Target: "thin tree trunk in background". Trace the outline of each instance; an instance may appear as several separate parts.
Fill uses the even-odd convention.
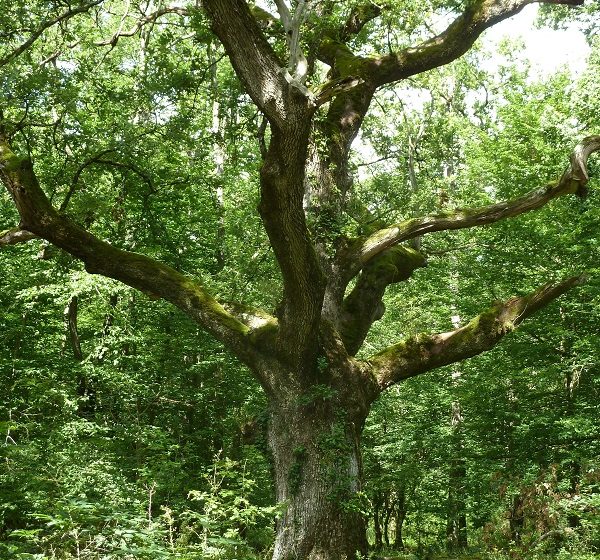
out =
[[[79,361],[83,360],[83,354],[81,348],[77,325],[78,311],[78,297],[74,295],[70,299],[64,311],[64,315],[67,331],[68,339],[75,359]]]
[[[373,508],[373,518],[375,541],[374,546],[375,550],[380,550],[383,548],[383,544],[382,525],[381,521],[383,501],[383,492],[377,492],[374,499]]]
[[[389,527],[392,514],[393,513],[395,504],[389,493],[387,492],[385,502],[385,513],[383,527],[383,531],[384,541],[387,548],[391,547],[390,546],[389,532]]]
[[[77,326],[78,314],[78,297],[74,295],[70,299],[64,311],[64,315],[67,331],[67,335],[73,354],[74,358],[77,362],[81,362],[84,358],[82,350]],[[76,391],[78,396],[78,415],[84,418],[90,418],[95,414],[96,408],[96,391],[93,382],[83,373],[80,372]]]
[[[513,498],[509,515],[509,525],[511,542],[518,546],[521,544],[522,534],[525,524],[524,505],[524,501],[521,493],[517,493]]]
[[[451,423],[453,432],[452,437],[452,450],[453,456],[450,463],[449,476],[446,537],[448,551],[456,551],[467,548],[467,531],[465,495],[466,464],[463,455],[462,436],[460,432],[463,418],[460,405],[456,400],[452,405],[452,418]]]
[[[567,419],[575,416],[576,412],[575,408],[577,395],[582,369],[576,367],[572,364],[567,363],[563,365],[565,370],[566,414]],[[581,477],[582,468],[579,460],[574,459],[567,464],[567,469],[569,480],[569,494],[572,499],[578,494]],[[568,516],[568,524],[570,528],[575,529],[581,525],[580,517],[577,512],[571,509]],[[560,347],[562,354],[561,358],[570,357],[572,349],[563,336]],[[565,314],[561,307],[561,318],[564,323],[565,320]]]
[[[402,484],[397,490],[395,513],[394,548],[397,550],[403,550],[405,547],[403,539],[403,528],[407,513],[407,508],[406,485]]]
[[[411,213],[412,216],[418,216],[419,212],[417,211],[418,205],[418,201],[419,185],[417,177],[416,161],[418,145],[424,133],[425,127],[425,121],[422,121],[418,131],[414,133],[404,110],[404,119],[408,130],[407,135],[407,151],[408,173],[412,199],[411,204],[414,210]],[[409,242],[415,250],[419,251],[421,247],[421,236],[416,236]]]
[[[467,548],[467,536],[466,505],[465,501],[466,465],[464,454],[462,427],[464,418],[460,402],[456,394],[451,406],[451,416],[450,420],[451,432],[450,440],[451,452],[449,471],[447,507],[446,547],[448,551],[459,551]],[[458,365],[452,372],[452,390],[456,393],[462,373]],[[458,327],[462,321],[459,315],[453,315],[451,319],[454,326]],[[452,285],[453,291],[457,291],[457,278]]]
[[[213,160],[214,162],[212,186],[214,194],[215,205],[217,213],[217,220],[216,245],[215,256],[217,264],[217,270],[222,270],[225,266],[225,235],[226,237],[225,224],[224,189],[223,181],[225,157],[225,149],[223,145],[223,139],[222,124],[220,116],[220,104],[218,98],[218,86],[217,61],[215,60],[213,47],[210,42],[207,48],[208,52],[208,61],[210,66],[210,70],[212,94],[212,121],[211,132],[213,136]]]

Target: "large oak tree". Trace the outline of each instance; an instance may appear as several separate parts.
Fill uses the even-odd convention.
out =
[[[586,279],[584,274],[545,284],[531,293],[493,304],[465,325],[448,332],[423,334],[406,338],[375,355],[356,358],[371,327],[386,312],[382,300],[388,286],[405,281],[427,261],[414,241],[429,233],[482,226],[532,211],[563,195],[584,195],[588,180],[587,161],[591,153],[600,149],[600,136],[586,137],[574,150],[563,176],[515,199],[484,206],[415,217],[399,223],[380,223],[355,201],[348,156],[378,89],[449,63],[466,53],[486,29],[518,12],[535,0],[477,0],[437,3],[438,8],[447,8],[454,18],[444,31],[412,46],[366,57],[353,49],[355,37],[376,24],[390,6],[367,2],[348,3],[275,0],[269,11],[240,0],[205,0],[189,7],[159,5],[154,11],[141,12],[132,28],[121,26],[103,45],[113,47],[169,13],[190,19],[201,13],[224,48],[243,89],[266,119],[261,144],[259,213],[281,274],[280,303],[272,313],[243,304],[222,301],[196,280],[146,255],[125,251],[96,236],[49,200],[50,185],[39,184],[34,163],[13,140],[20,124],[4,120],[0,129],[0,175],[20,216],[20,223],[0,233],[0,245],[12,245],[40,237],[82,261],[88,273],[104,275],[171,302],[219,340],[252,371],[267,395],[270,407],[269,442],[273,457],[277,498],[282,505],[273,556],[274,560],[309,559],[338,560],[355,558],[367,548],[364,520],[360,510],[361,480],[360,434],[372,402],[389,387],[405,379],[485,352],[532,314]],[[49,30],[94,9],[101,17],[103,0],[67,5],[29,29],[6,34],[10,41],[0,57],[0,67],[8,68]],[[347,237],[336,226],[346,213],[364,221],[361,236]],[[541,0],[546,4],[582,5],[582,0]],[[144,177],[143,161],[133,170]],[[519,181],[519,169],[507,181]]]

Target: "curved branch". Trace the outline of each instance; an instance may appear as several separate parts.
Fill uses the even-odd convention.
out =
[[[102,159],[104,155],[117,151],[111,148],[103,150],[99,152],[85,161],[77,168],[65,197],[59,208],[59,213],[65,212],[69,204],[72,197],[75,193],[82,174],[87,167],[96,164],[102,164],[132,171],[140,177],[148,186],[151,192],[155,192],[155,188],[151,179],[146,173],[134,164],[106,159]]]
[[[226,311],[253,330],[262,329],[265,327],[270,326],[275,328],[277,325],[277,318],[267,313],[263,310],[255,307],[237,302],[234,302],[219,300],[220,303]]]
[[[78,14],[86,12],[93,7],[102,3],[104,0],[94,0],[90,2],[74,8],[70,8],[55,18],[42,22],[27,40],[0,59],[0,67],[6,65],[25,51],[49,28]]]
[[[335,67],[341,80],[352,78],[355,85],[365,82],[377,87],[406,78],[449,63],[464,55],[486,29],[518,13],[528,4],[539,3],[562,4],[572,6],[583,5],[583,0],[475,0],[441,33],[419,44],[388,55],[372,57],[364,57],[356,55],[344,44],[345,38],[327,36],[320,48],[319,57],[328,64]],[[367,17],[376,17],[376,11]],[[325,90],[332,84],[325,84]]]
[[[583,5],[583,0],[478,0],[469,4],[468,8],[440,34],[414,47],[408,48],[396,53],[365,61],[365,66],[372,80],[378,86],[406,78],[449,63],[466,53],[485,30],[502,21],[511,17],[519,12],[528,4],[537,3],[563,4],[573,6]]]
[[[426,267],[426,260],[422,255],[413,249],[397,246],[383,253],[371,261],[361,272],[353,289],[343,302],[339,322],[339,331],[347,351],[349,355],[356,355],[367,335],[372,324],[383,316],[385,309],[382,300],[388,285],[408,280],[417,268]]]
[[[411,337],[375,355],[369,360],[380,389],[383,390],[395,383],[445,365],[451,364],[479,354],[494,347],[502,337],[511,332],[525,319],[574,287],[582,284],[587,280],[587,276],[583,274],[557,283],[549,283],[529,295],[512,298],[504,302],[500,302],[476,317],[463,327],[448,332],[430,335],[422,334]]]
[[[585,138],[575,149],[571,157],[571,164],[558,181],[533,190],[518,198],[474,209],[461,209],[448,213],[416,218],[379,230],[359,243],[353,257],[353,274],[357,273],[367,262],[386,249],[401,242],[432,232],[469,228],[489,224],[540,208],[555,198],[569,194],[584,196],[589,178],[587,168],[587,160],[592,153],[600,150],[600,135]]]
[[[40,187],[30,160],[14,155],[6,138],[0,136],[0,178],[10,193],[21,218],[21,228],[47,240],[82,261],[89,273],[98,274],[118,280],[151,296],[168,300],[182,310],[231,349],[247,363],[252,361],[254,355],[247,336],[252,329],[226,311],[224,307],[211,296],[202,285],[187,277],[170,267],[146,256],[119,249],[99,239],[55,210]]]
[[[371,21],[378,17],[382,11],[382,7],[369,0],[367,0],[364,4],[360,4],[353,7],[351,12],[345,24],[339,33],[340,39],[344,42],[348,41],[352,36],[356,35]]]

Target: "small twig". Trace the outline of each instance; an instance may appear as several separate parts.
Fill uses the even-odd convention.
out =
[[[93,0],[92,2],[73,8],[69,8],[69,9],[53,19],[42,22],[39,26],[26,41],[9,53],[0,59],[0,67],[6,65],[21,54],[31,46],[43,33],[47,29],[78,14],[87,12],[92,7],[100,4],[104,0]]]
[[[136,24],[132,28],[127,31],[122,30],[123,23],[128,14],[127,11],[123,16],[118,30],[110,39],[96,42],[93,45],[100,46],[109,46],[113,49],[121,37],[131,37],[141,30],[142,27],[150,23],[153,23],[160,17],[167,14],[173,13],[181,15],[189,15],[189,10],[181,7],[166,7],[149,14],[138,20]]]

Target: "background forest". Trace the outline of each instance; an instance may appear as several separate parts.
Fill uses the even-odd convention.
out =
[[[250,373],[191,320],[169,304],[105,278],[88,275],[77,260],[37,238],[24,244],[0,246],[0,559],[268,559],[277,515],[266,434],[266,399]],[[533,290],[539,283],[587,270],[590,280],[536,316],[487,354],[407,380],[382,395],[367,419],[363,442],[366,487],[360,506],[369,519],[369,540],[377,554],[410,558],[469,553],[472,557],[594,559],[600,555],[600,214],[599,163],[592,157],[587,198],[562,197],[539,211],[484,228],[432,234],[420,242],[429,264],[405,283],[391,285],[386,296],[387,315],[372,328],[364,352],[368,355],[396,340],[399,322],[408,335],[433,328],[440,331],[479,312],[482,304]],[[0,69],[2,116],[18,128],[18,145],[35,156],[36,173],[52,188],[52,203],[119,247],[153,256],[182,271],[197,274],[216,293],[268,309],[276,308],[280,285],[276,264],[256,213],[262,118],[247,98],[201,16],[181,17],[176,9],[128,36],[117,35],[131,23],[113,19],[76,18],[47,30],[31,48]],[[600,45],[593,11],[579,22],[592,46],[586,71],[575,78],[566,70],[535,80],[528,65],[516,56],[521,43],[506,41],[494,57],[480,47],[454,63],[377,92],[376,106],[364,124],[353,159],[356,195],[376,219],[394,220],[416,208],[432,212],[512,198],[562,174],[568,151],[583,137],[600,129]],[[0,30],[14,20],[33,26],[41,12],[33,1],[27,9],[16,2],[0,13]],[[0,231],[19,223],[8,193],[0,194]],[[349,220],[334,227],[349,232],[360,226]],[[382,26],[379,41],[398,40]],[[420,17],[417,5],[406,17]]]

